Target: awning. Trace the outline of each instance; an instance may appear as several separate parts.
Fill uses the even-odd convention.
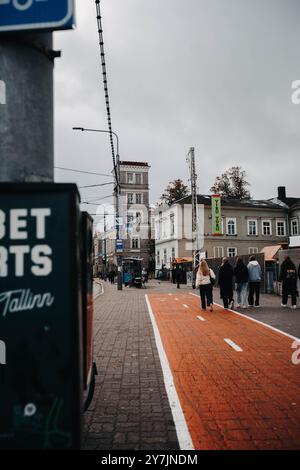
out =
[[[278,251],[282,249],[282,246],[280,245],[271,245],[273,246],[268,246],[264,247],[261,251],[261,253],[264,253],[265,257],[265,261],[274,261],[276,256],[278,253]]]

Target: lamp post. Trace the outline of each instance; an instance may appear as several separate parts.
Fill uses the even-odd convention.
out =
[[[117,144],[117,148],[116,163],[114,170],[116,183],[114,193],[115,191],[116,213],[116,251],[118,274],[118,290],[122,290],[123,281],[122,264],[122,257],[123,259],[122,253],[119,252],[117,248],[120,237],[120,198],[119,175],[119,137],[115,132],[111,131],[111,133],[115,136]],[[79,127],[74,127],[71,129],[85,132],[83,131],[91,132],[110,133],[110,131],[102,129],[95,129]]]

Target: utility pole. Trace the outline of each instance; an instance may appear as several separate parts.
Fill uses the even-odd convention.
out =
[[[0,40],[0,78],[5,89],[5,99],[1,105],[0,150],[0,182],[53,182],[53,76],[54,58],[61,54],[52,50],[52,32],[39,33],[33,32],[18,33],[2,34]]]
[[[195,154],[194,147],[191,147],[188,152],[187,161],[189,165],[191,186],[192,208],[192,245],[193,267],[196,268],[199,266],[200,261],[199,238],[198,216],[197,195],[197,176],[195,168]]]
[[[106,233],[107,229],[106,222],[106,210],[104,207],[104,278],[106,282],[107,274],[107,244]]]
[[[123,257],[122,253],[123,247],[123,243],[120,253],[118,249],[120,240],[120,226],[121,222],[120,211],[120,158],[118,153],[116,156],[116,172],[115,170],[116,176],[115,194],[116,208],[116,246],[117,268],[117,282],[118,290],[122,290],[123,284]]]

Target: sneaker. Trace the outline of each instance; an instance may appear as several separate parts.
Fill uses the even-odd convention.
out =
[[[281,308],[282,307],[286,308],[288,306],[285,304],[281,304]]]
[[[233,309],[234,305],[234,300],[232,300],[229,305],[229,308],[232,309]]]
[[[213,304],[211,304],[210,307],[210,312],[213,312]]]
[[[255,308],[260,308],[262,306],[258,305],[254,305]]]
[[[248,307],[250,308],[254,307],[254,305],[250,305],[249,303]]]
[[[296,305],[293,305],[289,308],[294,309],[298,308],[297,307]]]
[[[241,306],[242,305],[238,304],[237,303],[236,308],[240,308]]]
[[[248,307],[246,305],[242,305],[242,308],[245,309]]]

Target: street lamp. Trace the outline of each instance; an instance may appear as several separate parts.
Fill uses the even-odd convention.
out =
[[[79,127],[74,127],[71,129],[84,132],[85,131],[90,132],[111,133],[115,136],[117,144],[117,148],[116,163],[114,168],[116,183],[115,187],[116,209],[116,230],[117,234],[116,241],[116,254],[117,258],[118,280],[118,290],[122,290],[123,281],[122,266],[122,254],[117,251],[117,245],[120,238],[120,201],[119,178],[119,137],[115,132],[107,130],[99,129],[95,129]]]

